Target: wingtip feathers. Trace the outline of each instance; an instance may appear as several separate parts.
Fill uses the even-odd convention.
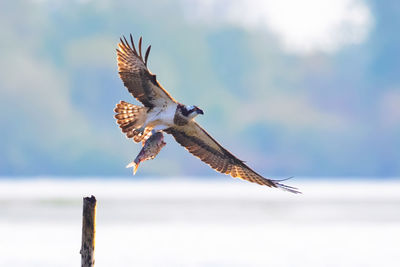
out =
[[[286,185],[276,182],[274,182],[277,188],[281,189],[282,190],[296,194],[302,194],[302,192],[298,190],[298,188]]]
[[[142,60],[143,62],[142,52],[142,48],[141,50],[142,46],[142,35],[139,39],[138,47],[139,49],[139,56]]]
[[[130,49],[134,54],[135,56],[139,57],[142,62],[147,66],[148,59],[151,47],[151,45],[148,47],[143,58],[142,49],[142,42],[143,40],[142,35],[139,39],[138,44],[138,50],[137,52],[136,48],[132,34],[129,35],[130,41],[130,45],[129,43],[125,36],[120,37],[120,42],[118,45],[119,49],[117,49],[118,56],[124,53],[127,53]]]

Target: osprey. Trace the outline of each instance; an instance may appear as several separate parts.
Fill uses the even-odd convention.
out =
[[[216,171],[262,185],[279,188],[294,193],[300,193],[296,188],[279,183],[283,180],[273,180],[265,178],[254,171],[250,168],[241,160],[224,148],[201,127],[194,119],[197,115],[205,113],[199,107],[192,105],[185,105],[178,102],[160,85],[156,78],[156,75],[152,74],[147,67],[149,53],[152,46],[148,47],[143,58],[142,49],[142,38],[140,37],[138,44],[138,49],[137,51],[131,34],[130,37],[130,45],[124,36],[118,45],[117,53],[118,69],[120,77],[128,91],[145,106],[138,106],[122,101],[115,108],[117,122],[122,130],[128,138],[132,138],[136,142],[145,142],[152,134],[161,131],[172,135],[178,143],[184,147],[192,154],[207,164]]]

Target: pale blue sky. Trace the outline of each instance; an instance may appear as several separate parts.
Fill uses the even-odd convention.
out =
[[[143,35],[145,45],[152,44],[149,66],[164,87],[179,101],[201,107],[206,112],[198,121],[222,144],[265,176],[339,176],[392,177],[400,175],[400,38],[397,32],[400,25],[400,7],[396,1],[321,1],[307,0],[294,6],[290,1],[206,1],[193,0],[167,1],[25,1],[19,0],[0,3],[0,115],[0,176],[60,175],[129,176],[131,171],[123,167],[138,154],[140,146],[125,138],[115,123],[113,116],[114,105],[121,100],[138,104],[127,92],[118,78],[115,51],[119,37],[124,34]],[[155,160],[143,163],[137,175],[180,175],[207,176],[216,174],[168,136],[167,145]]]

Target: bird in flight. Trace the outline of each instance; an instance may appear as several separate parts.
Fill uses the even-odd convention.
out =
[[[147,139],[153,134],[161,131],[172,135],[178,143],[184,147],[192,154],[197,157],[216,171],[246,180],[261,185],[278,188],[294,193],[300,193],[296,188],[282,184],[282,180],[273,180],[265,178],[254,171],[215,140],[194,120],[197,115],[205,113],[198,106],[182,104],[175,100],[158,82],[155,75],[150,72],[147,66],[151,46],[149,46],[143,56],[142,51],[142,37],[138,42],[138,50],[135,46],[132,35],[130,35],[130,44],[124,36],[118,45],[117,56],[119,74],[125,86],[134,97],[145,106],[138,106],[122,101],[116,105],[115,109],[117,122],[127,138],[131,138],[136,142],[141,142],[145,144]]]

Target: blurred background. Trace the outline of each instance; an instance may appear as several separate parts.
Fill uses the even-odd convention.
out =
[[[103,204],[98,226],[99,265],[180,266],[295,266],[378,266],[384,258],[387,267],[400,259],[394,248],[400,246],[400,126],[400,21],[398,1],[356,0],[231,0],[114,1],[108,0],[15,0],[0,2],[0,217],[1,250],[0,266],[71,266],[79,263],[81,197],[87,194],[95,194]],[[125,88],[118,77],[115,50],[121,36],[131,34],[137,39],[143,35],[144,45],[152,45],[148,66],[164,87],[180,102],[200,106],[206,113],[196,119],[215,139],[263,175],[274,178],[296,177],[286,183],[301,188],[303,196],[294,196],[219,175],[183,149],[170,136],[166,137],[167,145],[154,161],[142,163],[135,178],[125,166],[137,156],[141,146],[125,138],[116,124],[113,109],[121,99],[138,105]],[[118,258],[121,249],[111,244],[115,236],[137,252],[126,258]],[[47,255],[42,251],[66,247],[66,253]],[[22,244],[23,257],[15,249]],[[157,261],[150,251],[162,256]]]

